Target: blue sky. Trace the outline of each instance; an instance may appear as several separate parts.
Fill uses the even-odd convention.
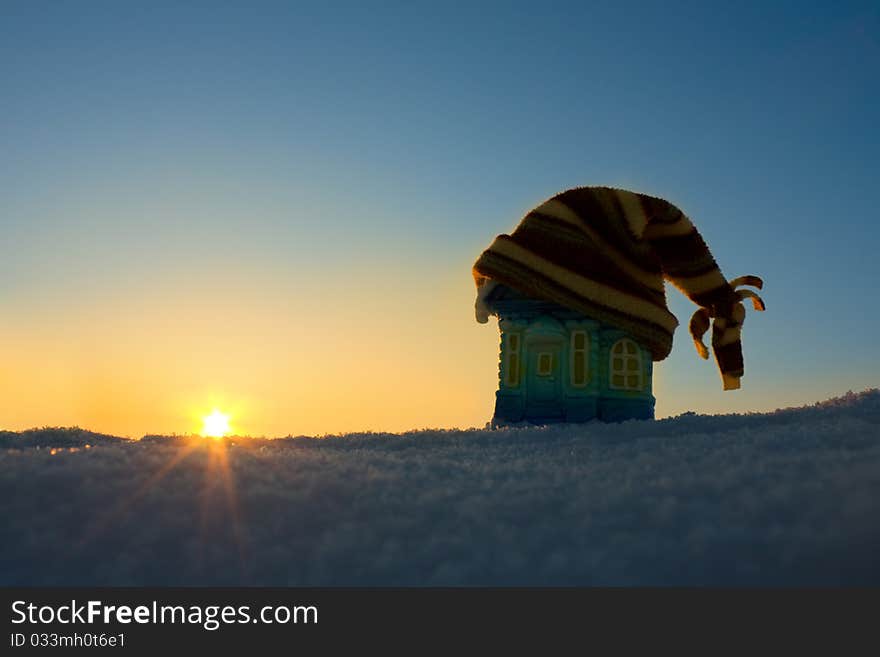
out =
[[[749,313],[744,330],[746,373],[742,391],[721,394],[717,371],[697,358],[683,326],[677,331],[673,353],[658,369],[658,413],[766,409],[877,384],[877,258],[880,236],[875,215],[880,145],[880,8],[871,2],[709,3],[218,3],[4,2],[0,8],[0,316],[0,335],[7,348],[29,335],[33,369],[50,352],[71,385],[108,337],[94,329],[123,313],[172,313],[201,304],[201,313],[246,313],[258,323],[323,312],[323,305],[373,305],[384,318],[386,339],[401,342],[399,370],[417,387],[427,385],[405,362],[418,347],[417,335],[447,335],[449,356],[489,352],[484,363],[461,357],[460,388],[477,400],[464,415],[441,410],[461,400],[437,400],[433,425],[478,423],[491,414],[497,335],[473,322],[470,264],[497,233],[510,231],[524,212],[558,191],[577,185],[609,184],[662,196],[683,208],[699,228],[727,277],[756,273],[765,279],[766,314]],[[38,425],[52,419],[50,394],[42,404],[17,397],[18,412],[0,417],[0,426]],[[670,288],[670,307],[684,325],[695,307]],[[254,430],[298,429],[298,418],[274,411],[278,421]],[[218,310],[213,286],[234,291],[235,303]],[[231,332],[223,354],[202,353],[220,363],[236,351]],[[56,421],[75,423],[81,411],[75,404]],[[6,370],[5,391],[25,374]],[[395,423],[376,417],[365,428],[390,428]],[[143,352],[151,343],[144,336],[130,348]],[[175,339],[172,327],[152,339]],[[91,334],[95,352],[80,346]],[[137,366],[120,355],[119,368]],[[118,426],[141,426],[122,417]]]

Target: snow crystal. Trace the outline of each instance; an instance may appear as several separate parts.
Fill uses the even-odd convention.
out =
[[[765,414],[706,416],[691,414],[654,422],[599,423],[493,430],[430,430],[396,434],[375,433],[313,438],[207,440],[198,438],[152,436],[133,442],[76,429],[37,429],[20,433],[0,432],[0,494],[4,503],[0,538],[0,585],[678,585],[769,586],[880,585],[880,390],[868,390],[811,406]]]

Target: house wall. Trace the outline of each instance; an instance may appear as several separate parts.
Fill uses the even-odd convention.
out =
[[[499,312],[499,326],[501,334],[499,366],[499,385],[496,397],[494,424],[508,424],[526,421],[549,422],[559,421],[582,422],[597,419],[608,421],[620,421],[626,419],[652,419],[654,415],[654,399],[651,390],[653,364],[650,353],[640,345],[642,374],[645,385],[642,391],[615,390],[610,387],[610,349],[621,337],[630,337],[624,332],[567,310],[553,312],[539,304],[520,303],[507,303],[503,312]],[[561,349],[557,372],[560,379],[559,413],[543,417],[534,417],[534,406],[530,406],[528,391],[529,372],[528,347],[536,340],[545,344],[549,341],[558,341]],[[577,387],[571,384],[571,332],[577,329],[586,330],[589,339],[588,384],[584,387]],[[507,356],[513,335],[519,335],[520,351],[518,384],[510,385]]]

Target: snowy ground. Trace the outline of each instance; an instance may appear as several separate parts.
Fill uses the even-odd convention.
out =
[[[295,585],[789,585],[880,584],[880,389],[811,406],[768,414],[680,417],[668,420],[495,431],[432,431],[311,438],[214,440],[150,437],[133,442],[76,430],[45,429],[21,433],[0,432],[0,585],[161,585],[236,584]]]

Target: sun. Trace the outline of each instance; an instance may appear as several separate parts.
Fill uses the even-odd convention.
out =
[[[207,437],[222,438],[230,433],[229,416],[215,409],[211,413],[203,418],[203,424],[202,435]]]

